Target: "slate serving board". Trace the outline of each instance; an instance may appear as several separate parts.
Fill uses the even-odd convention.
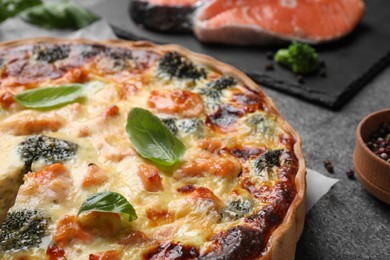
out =
[[[224,62],[232,65],[243,71],[255,81],[263,86],[275,89],[300,98],[335,110],[339,109],[351,99],[357,92],[390,63],[390,0],[372,0],[366,1],[366,10],[364,18],[355,30],[349,35],[338,41],[322,45],[317,47],[321,58],[326,64],[327,77],[321,77],[318,73],[314,75],[305,77],[305,84],[298,83],[294,74],[286,69],[276,64],[273,71],[266,71],[265,66],[270,62],[266,57],[266,53],[276,51],[279,47],[244,47],[217,45],[208,45],[200,43],[192,35],[166,34],[148,31],[136,25],[129,16],[129,0],[103,1],[88,8],[109,21],[118,37],[133,40],[147,40],[160,44],[169,43],[180,44],[193,51],[212,56]]]

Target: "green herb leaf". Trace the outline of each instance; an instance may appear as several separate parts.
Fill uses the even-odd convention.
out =
[[[14,96],[14,100],[18,103],[28,108],[41,109],[50,109],[60,107],[65,105],[71,103],[77,102],[81,97],[83,93],[82,90],[83,85],[77,84],[73,84],[71,85],[66,85],[55,87],[51,87],[35,89],[25,91]]]
[[[180,161],[185,153],[185,145],[176,137],[169,130],[160,120],[160,119],[147,110],[140,108],[133,108],[128,114],[126,130],[133,145],[136,150],[142,157],[150,160],[158,164],[166,166],[171,166]]]
[[[40,0],[0,0],[0,23],[8,18],[12,17],[16,15],[22,11],[31,7],[39,5],[42,5],[42,1]]]
[[[103,191],[105,192],[99,192],[89,197],[81,206],[78,212],[77,217],[82,213],[94,211],[95,212],[102,212],[117,213],[128,216],[128,221],[135,221],[138,217],[133,207],[127,200],[127,199],[120,194],[115,192]]]
[[[22,19],[30,23],[43,27],[50,29],[77,29],[82,28],[98,20],[100,18],[87,9],[71,1],[61,1],[61,2],[42,5],[31,8],[27,10],[21,14]]]

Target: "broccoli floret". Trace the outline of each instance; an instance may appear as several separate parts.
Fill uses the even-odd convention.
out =
[[[254,175],[261,175],[261,173],[265,170],[271,169],[272,167],[276,166],[280,166],[280,156],[282,152],[282,150],[270,150],[272,151],[267,151],[256,158],[253,163],[253,171]]]
[[[214,81],[210,82],[204,86],[196,88],[197,92],[202,95],[202,98],[208,109],[213,110],[217,108],[222,102],[221,99],[222,95],[222,91],[227,88],[231,87],[237,84],[237,82],[234,78],[227,76],[223,76]]]
[[[102,53],[107,52],[105,46],[97,44],[92,44],[94,45],[78,45],[74,47],[73,48],[78,51],[78,54],[87,59],[90,58],[94,57]]]
[[[105,52],[110,58],[118,60],[119,59],[131,59],[133,58],[133,54],[132,54],[131,50],[130,50],[126,48],[121,48],[117,47],[119,48],[109,48],[105,49]]]
[[[253,207],[253,203],[248,199],[242,199],[242,198],[237,200],[231,201],[227,203],[227,206],[223,212],[221,217],[223,222],[224,221],[233,221],[241,218],[250,213]]]
[[[60,60],[64,59],[68,57],[70,52],[70,47],[67,45],[56,45],[52,46],[38,45],[39,46],[35,46],[33,52],[37,54],[36,59],[40,61],[44,61],[48,63],[52,63],[58,60]]]
[[[46,234],[49,219],[42,213],[36,210],[23,210],[21,211],[9,212],[6,218],[2,224],[0,232],[0,251],[4,251],[22,249],[33,247],[37,247],[42,241],[42,239]]]
[[[199,93],[208,97],[214,100],[219,100],[222,94],[221,91],[238,83],[236,81],[234,78],[230,77],[223,76],[218,79],[214,81],[207,84],[206,86],[199,89]]]
[[[239,118],[242,117],[243,113],[242,110],[231,105],[226,103],[222,103],[224,104],[219,105],[214,113],[209,115],[206,121],[206,124],[210,126],[214,126],[222,128],[226,128],[236,123]]]
[[[206,73],[205,69],[201,68],[197,68],[194,64],[176,52],[168,52],[160,59],[159,64],[159,70],[164,73],[171,77],[175,77],[183,79],[192,79],[194,80],[206,77]]]
[[[120,70],[125,70],[129,68],[129,62],[133,57],[132,51],[125,48],[109,48],[105,50],[106,57],[107,55],[113,63],[112,65],[112,69],[122,71]]]
[[[62,162],[73,157],[76,153],[78,146],[77,144],[71,142],[42,135],[27,138],[26,140],[19,144],[18,148],[18,152],[25,163],[26,171],[30,171],[32,163],[40,159],[43,159],[47,162],[53,163],[58,162]]]
[[[223,76],[214,81],[209,83],[208,85],[211,89],[212,88],[219,90],[222,90],[237,84],[237,82],[233,77],[227,76]]]
[[[165,118],[160,120],[162,120],[162,121],[174,135],[183,134],[196,133],[200,134],[203,133],[203,124],[201,120],[197,119],[187,119],[169,118]]]
[[[282,49],[278,50],[274,57],[275,61],[290,68],[294,73],[301,74],[307,74],[311,73],[315,71],[319,68],[319,64],[320,64],[318,55],[315,49],[307,44],[298,42],[294,42],[286,49]]]
[[[182,120],[178,120],[177,125],[179,130],[184,133],[186,134],[191,133],[196,133],[200,134],[203,133],[203,123],[201,120],[197,119],[180,119]]]
[[[264,138],[269,139],[275,136],[277,132],[277,131],[273,125],[273,123],[272,119],[266,117],[260,114],[254,114],[250,116],[245,120],[245,121],[247,125],[251,127],[253,130],[252,134],[260,135]]]
[[[178,133],[178,129],[176,125],[176,119],[174,118],[165,118],[161,120],[165,125],[170,130],[172,134],[177,135]]]

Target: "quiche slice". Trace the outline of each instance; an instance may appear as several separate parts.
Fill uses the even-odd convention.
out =
[[[175,45],[157,46],[147,42],[69,40],[45,38],[0,43],[0,195],[0,207],[4,217],[0,232],[0,259],[293,259],[297,241],[302,231],[304,220],[305,168],[300,138],[282,117],[272,102],[257,85],[241,72],[209,57],[194,53]]]

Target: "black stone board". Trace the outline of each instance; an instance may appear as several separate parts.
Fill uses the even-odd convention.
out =
[[[109,21],[118,37],[133,40],[146,40],[161,44],[170,43],[179,44],[193,51],[205,54],[232,65],[243,71],[259,84],[335,110],[339,109],[345,104],[364,86],[390,63],[390,0],[375,0],[365,1],[366,11],[363,20],[351,34],[337,41],[321,45],[317,47],[321,58],[326,64],[327,77],[321,77],[318,73],[304,78],[304,84],[298,83],[295,74],[276,64],[273,71],[266,71],[265,66],[270,62],[266,57],[266,53],[275,51],[281,46],[265,47],[252,46],[246,47],[202,44],[190,34],[165,34],[146,30],[136,25],[129,16],[129,0],[112,0],[102,2],[90,7],[91,10]]]

